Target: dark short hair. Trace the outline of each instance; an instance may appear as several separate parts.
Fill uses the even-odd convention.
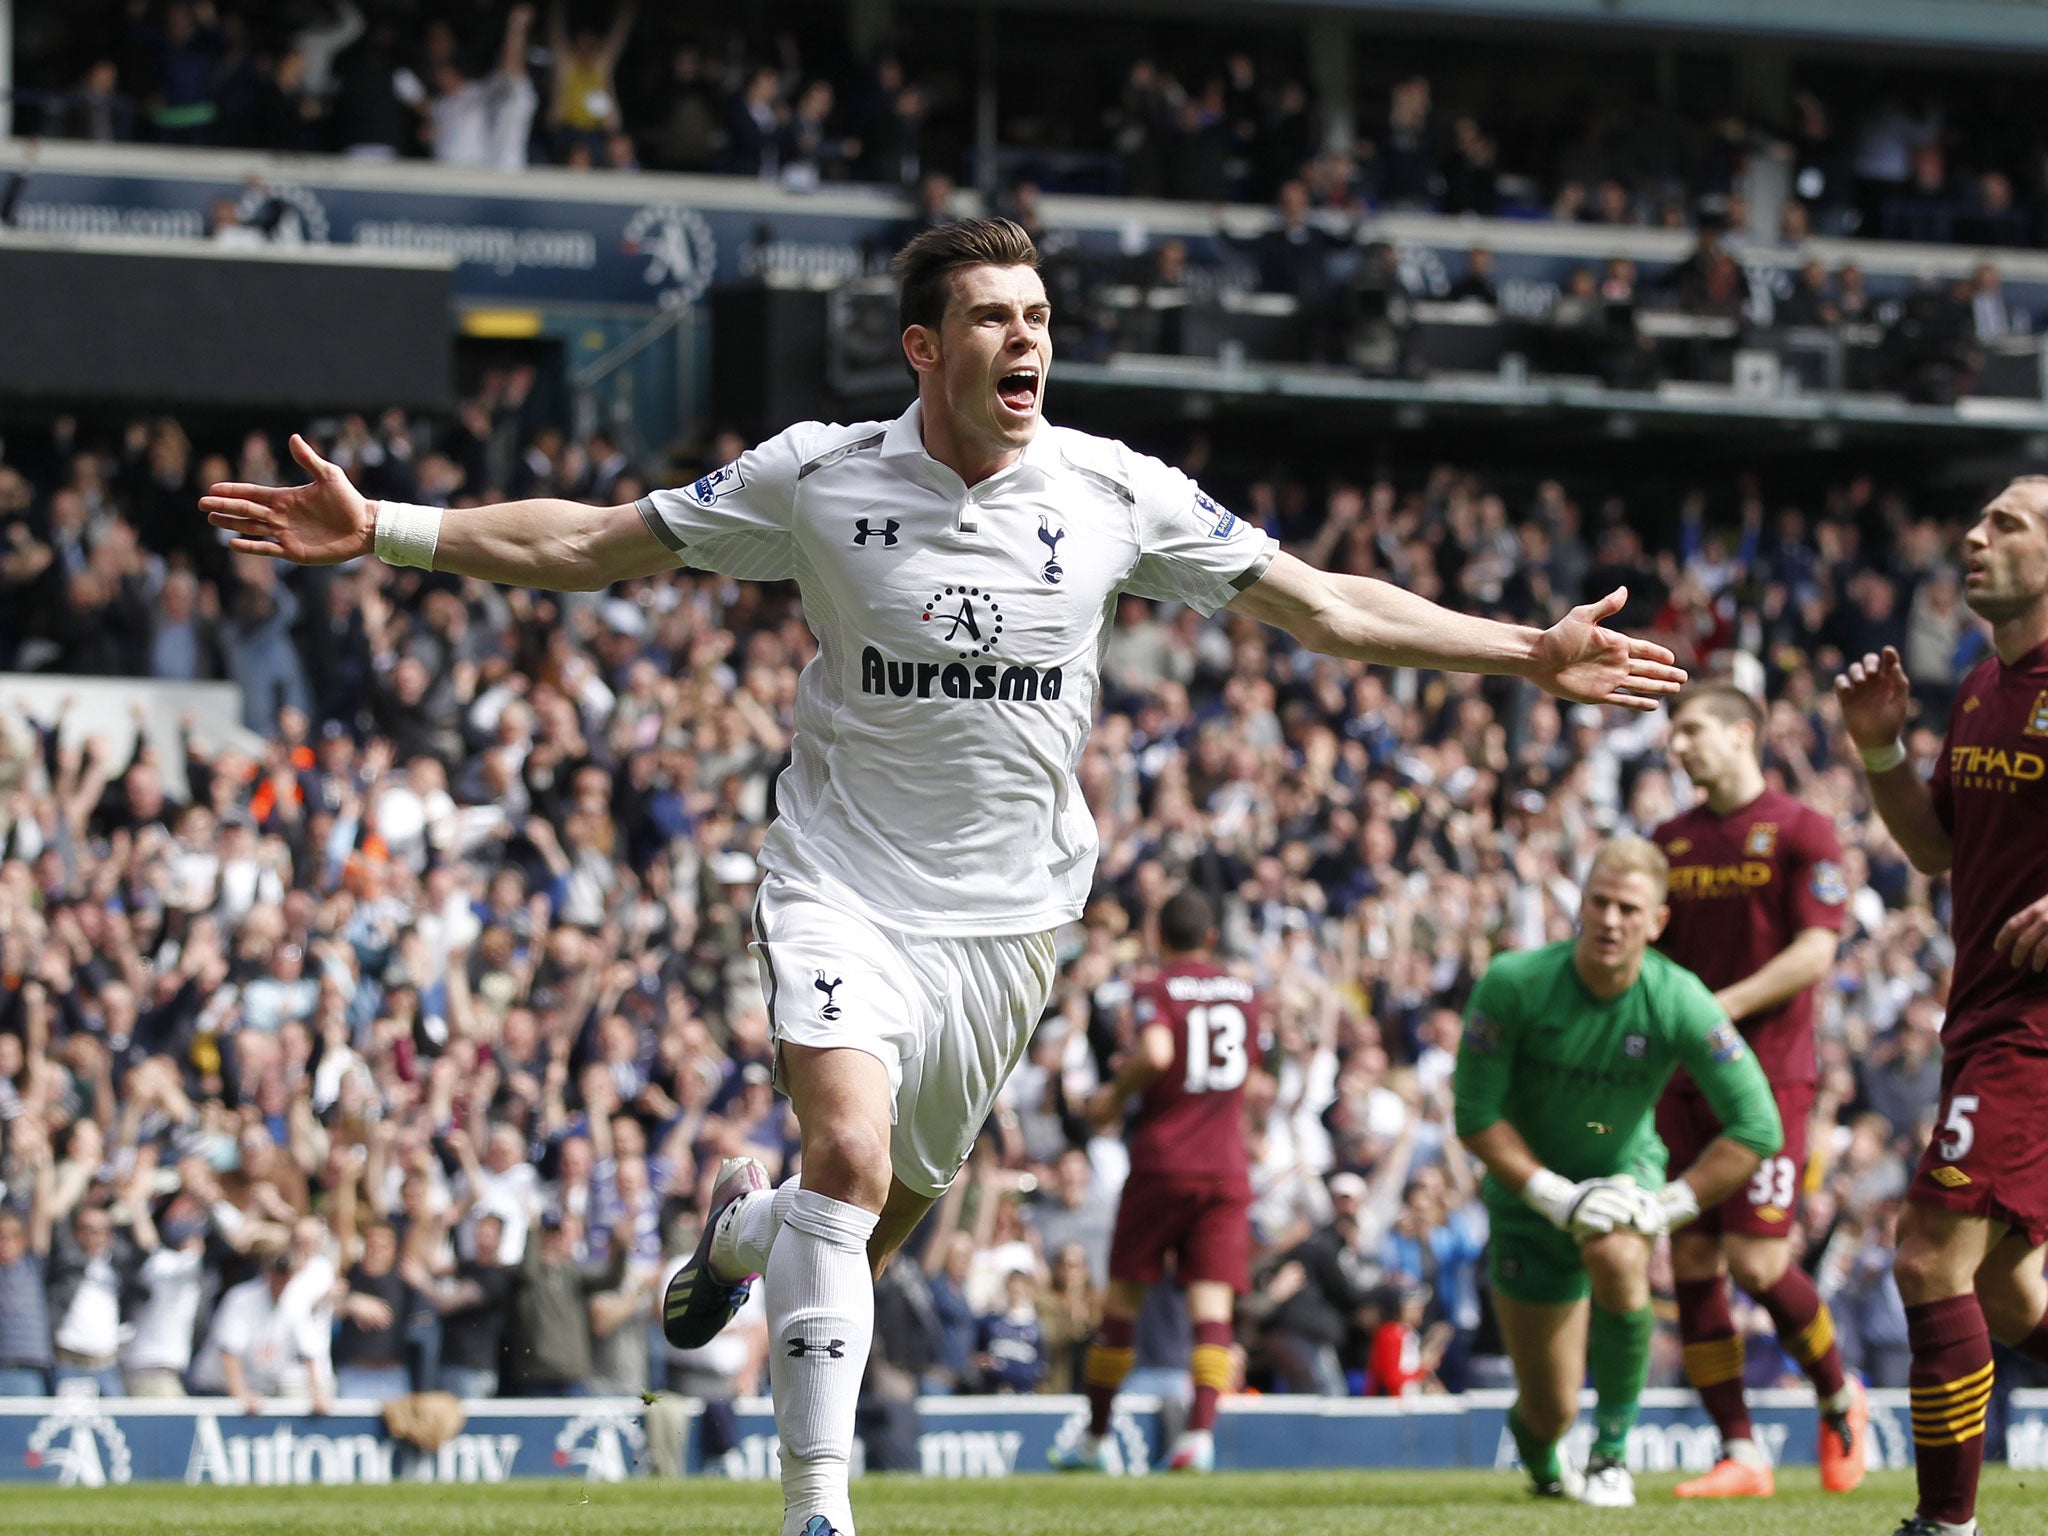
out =
[[[1695,685],[1684,692],[1673,712],[1674,716],[1688,708],[1697,706],[1725,725],[1734,725],[1745,721],[1750,724],[1760,747],[1765,717],[1764,706],[1750,694],[1732,683],[1714,681]]]
[[[899,332],[918,325],[936,329],[941,324],[949,297],[949,277],[958,270],[979,265],[1038,267],[1039,256],[1028,232],[1010,219],[999,217],[958,221],[928,229],[911,239],[895,256],[891,268],[899,283]]]
[[[1206,895],[1189,885],[1163,903],[1158,918],[1161,945],[1168,950],[1181,953],[1189,953],[1206,948],[1216,925],[1214,909]]]

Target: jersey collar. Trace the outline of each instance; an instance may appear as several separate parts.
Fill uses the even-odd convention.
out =
[[[945,469],[926,453],[922,433],[922,403],[914,398],[907,409],[890,423],[885,432],[881,453],[884,459],[904,458],[921,459],[937,468]],[[1044,476],[1052,476],[1064,462],[1048,425],[1041,420],[1039,427],[1025,448],[1018,462],[982,484],[1006,480],[1023,467],[1029,467]]]
[[[2011,665],[1999,662],[2001,676],[2011,676],[2048,671],[2048,642],[2044,642],[2015,660]]]

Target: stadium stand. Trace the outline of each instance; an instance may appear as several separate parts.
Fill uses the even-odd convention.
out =
[[[1797,1255],[1831,1301],[1849,1362],[1877,1386],[1905,1385],[1905,1320],[1890,1272],[1891,1223],[1936,1102],[1948,892],[1914,873],[1871,815],[1826,683],[1843,657],[1897,643],[1932,721],[1985,642],[1960,600],[1953,550],[1976,483],[2043,431],[2041,153],[2010,78],[1798,61],[1773,111],[1741,109],[1735,78],[1660,96],[1650,51],[1622,59],[1636,98],[1595,111],[1560,42],[1517,92],[1486,45],[1422,70],[1407,33],[1355,77],[1344,132],[1300,39],[1269,26],[1241,53],[1213,26],[1101,52],[1120,67],[976,123],[971,63],[924,42],[858,36],[838,6],[774,36],[690,25],[669,8],[424,6],[415,32],[357,0],[279,7],[179,1],[77,8],[17,40],[13,124],[52,143],[0,146],[0,224],[72,239],[53,208],[150,213],[150,232],[242,251],[328,239],[456,249],[459,399],[445,412],[363,397],[311,434],[372,495],[450,507],[515,495],[620,502],[712,469],[793,414],[789,393],[744,395],[745,345],[692,375],[697,339],[750,302],[807,334],[804,410],[899,409],[892,296],[872,281],[876,256],[921,222],[999,205],[1041,238],[1072,408],[1196,469],[1219,498],[1311,560],[1488,612],[1537,621],[1625,581],[1628,625],[1769,697],[1768,775],[1837,822],[1853,897],[1842,953],[1821,1002],[1822,1069]],[[727,1154],[783,1168],[797,1147],[746,942],[758,851],[812,639],[793,594],[684,571],[596,594],[536,595],[379,565],[301,572],[230,554],[194,510],[204,484],[294,478],[275,405],[232,427],[213,401],[113,407],[99,395],[0,401],[0,1397],[90,1380],[107,1392],[298,1395],[301,1375],[245,1369],[250,1329],[308,1317],[304,1355],[345,1394],[680,1390],[716,1402],[761,1390],[766,1331],[757,1309],[706,1351],[667,1351],[653,1312]],[[1078,1113],[1133,1030],[1129,998],[1172,883],[1197,882],[1225,911],[1225,947],[1269,996],[1276,1050],[1250,1090],[1259,1291],[1239,1314],[1240,1387],[1368,1394],[1383,1327],[1429,1337],[1428,1393],[1503,1384],[1473,1171],[1449,1123],[1460,1008],[1489,954],[1569,934],[1586,857],[1602,834],[1650,828],[1690,798],[1654,718],[1565,709],[1517,684],[1378,671],[1306,655],[1258,627],[1125,598],[1083,778],[1104,844],[1096,899],[1064,944],[1055,1002],[965,1176],[882,1286],[876,1350],[883,1393],[1070,1392],[1096,1322],[1122,1151]],[[1163,1297],[1141,1322],[1136,1387],[1180,1388],[1187,1325]],[[1738,1302],[1755,1386],[1798,1380],[1761,1315]],[[1256,383],[1299,438],[1215,420]],[[630,400],[591,391],[646,347],[669,371]],[[593,335],[573,370],[481,344]],[[276,1280],[260,1319],[222,1298],[256,1278]],[[1682,1383],[1675,1333],[1663,1330],[1654,1381]],[[516,200],[554,200],[546,230],[514,225]],[[1359,422],[1388,428],[1390,448],[1357,453]]]

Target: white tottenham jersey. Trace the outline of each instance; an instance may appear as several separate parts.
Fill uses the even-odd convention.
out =
[[[1278,549],[1272,538],[1215,504],[1183,473],[1114,441],[1042,424],[1017,464],[973,487],[924,452],[919,404],[894,421],[853,425],[797,424],[689,487],[658,491],[638,503],[650,530],[687,565],[740,578],[797,580],[820,649],[798,683],[792,763],[777,783],[779,815],[762,851],[766,867],[794,878],[826,878],[887,926],[923,933],[988,936],[1039,931],[1078,917],[1089,892],[1098,847],[1094,821],[1075,778],[1097,699],[1100,657],[1119,593],[1184,602],[1208,616],[1262,576]]]

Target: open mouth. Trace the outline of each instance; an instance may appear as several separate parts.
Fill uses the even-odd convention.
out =
[[[1008,411],[1021,415],[1029,415],[1034,411],[1038,400],[1041,380],[1036,369],[1020,369],[1005,374],[999,381],[997,387],[998,400]]]

